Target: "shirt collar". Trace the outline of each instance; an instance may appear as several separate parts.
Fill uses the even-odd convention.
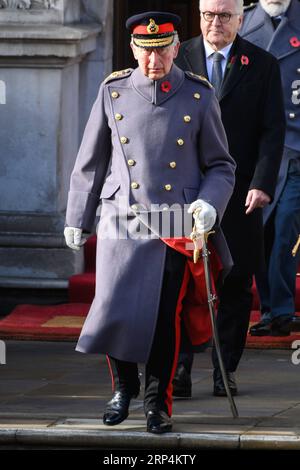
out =
[[[216,52],[204,38],[203,42],[205,51],[206,59],[210,58],[212,54]],[[233,43],[230,43],[230,44],[226,46],[223,49],[216,51],[222,54],[227,61],[227,59],[228,57]]]

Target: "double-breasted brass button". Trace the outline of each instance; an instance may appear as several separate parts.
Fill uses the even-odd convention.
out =
[[[176,167],[176,163],[177,162],[173,161],[169,163],[170,168],[175,169]]]
[[[129,159],[127,162],[129,166],[134,166],[136,163],[136,161],[132,159]]]
[[[185,115],[184,118],[183,117],[185,123],[189,123],[191,120],[191,116],[187,115]]]
[[[166,184],[164,187],[165,190],[167,191],[171,191],[172,187],[171,184]]]
[[[195,99],[200,100],[201,96],[200,93],[196,93],[198,92],[194,93],[194,95],[193,95]]]
[[[119,113],[116,113],[115,115],[115,119],[118,120],[118,121],[123,119],[123,115]]]
[[[123,144],[127,144],[129,140],[127,137],[123,136],[120,138],[121,143]]]
[[[177,143],[179,146],[183,146],[184,144],[184,140],[182,138],[178,138],[180,139],[177,139]]]
[[[112,98],[115,99],[116,99],[120,96],[118,92],[114,91],[111,93]]]
[[[132,182],[131,184],[131,188],[134,189],[138,189],[140,185],[136,182]]]
[[[297,68],[297,73],[300,73],[300,68]]]
[[[295,113],[289,113],[289,117],[290,119],[294,119],[295,117]]]

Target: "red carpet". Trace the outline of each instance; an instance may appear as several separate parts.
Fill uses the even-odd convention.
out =
[[[96,238],[92,237],[85,245],[85,272],[71,277],[69,284],[69,303],[60,305],[51,306],[21,305],[15,308],[12,313],[0,321],[0,339],[6,339],[10,338],[17,339],[44,340],[60,340],[64,341],[75,340],[78,338],[82,325],[94,295],[95,285],[95,260]],[[289,349],[292,342],[296,339],[300,339],[300,332],[286,337],[252,337],[248,335],[247,342],[247,347],[252,348],[280,348]],[[254,310],[251,316],[251,324],[256,323],[260,318],[258,310],[259,306],[258,298],[254,287],[254,302],[253,306]],[[296,305],[298,312],[300,316],[300,275],[297,279]]]
[[[23,305],[16,307],[12,313],[0,321],[0,339],[7,339],[36,340],[61,341],[73,341],[77,340],[84,320],[89,308],[89,304],[81,303],[70,303],[53,306]],[[247,340],[247,348],[273,348],[290,349],[292,341],[300,338],[300,333],[296,333],[286,337],[252,337],[248,335]],[[259,321],[259,311],[252,311],[251,324]]]
[[[89,304],[84,304],[78,303],[76,304],[63,304],[54,306],[22,305],[16,307],[11,314],[0,321],[0,339],[43,340],[58,341],[75,340],[78,338],[81,328],[89,308]]]

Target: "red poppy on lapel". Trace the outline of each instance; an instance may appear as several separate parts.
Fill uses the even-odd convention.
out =
[[[300,40],[295,36],[291,38],[290,37],[289,43],[290,41],[291,46],[296,48],[299,47],[300,47]]]
[[[161,83],[161,90],[166,93],[168,93],[171,89],[172,87],[170,82],[169,81],[165,81]]]
[[[232,56],[228,64],[227,63],[227,68],[230,69],[232,65],[234,65],[237,56],[235,55],[236,56]]]
[[[242,55],[240,60],[241,60],[242,67],[244,65],[248,65],[249,63],[249,58],[247,56],[243,55]]]

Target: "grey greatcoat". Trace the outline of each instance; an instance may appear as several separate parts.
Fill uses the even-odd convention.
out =
[[[284,151],[274,198],[271,204],[265,207],[263,212],[265,221],[267,220],[275,207],[282,192],[286,180],[289,161],[290,158],[295,158],[295,154],[300,154],[300,43],[300,4],[298,0],[292,0],[290,5],[275,32],[271,18],[263,9],[260,4],[254,5],[246,9],[243,24],[240,33],[244,38],[256,45],[266,50],[276,57],[279,63],[281,73],[284,99],[284,103],[287,127],[285,137],[285,151]],[[292,38],[299,41],[299,44],[293,44]]]
[[[91,231],[100,199],[102,204],[97,233],[96,294],[77,345],[77,351],[92,353],[105,353],[118,359],[135,362],[147,362],[155,329],[163,277],[166,244],[157,237],[139,237],[142,215],[153,210],[153,204],[170,206],[176,203],[180,208],[201,197],[215,207],[220,221],[233,190],[235,165],[229,154],[218,103],[210,86],[198,77],[184,73],[174,64],[170,73],[161,80],[153,81],[144,76],[139,68],[113,74],[102,84],[90,116],[71,178],[66,220],[67,225]],[[221,233],[217,228],[216,245],[225,266],[230,263],[230,255]]]

